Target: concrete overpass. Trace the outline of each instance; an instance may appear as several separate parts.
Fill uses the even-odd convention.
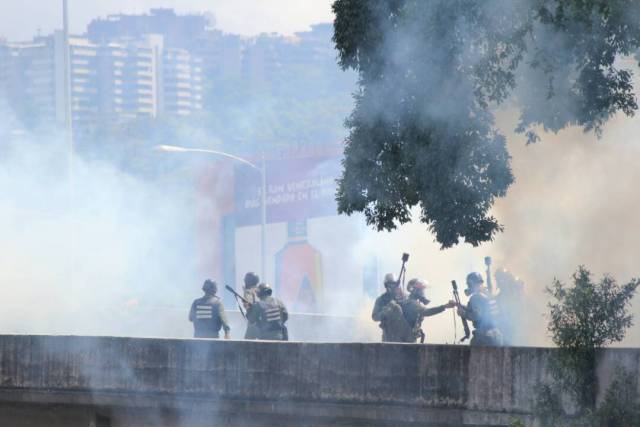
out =
[[[532,423],[531,411],[534,386],[546,377],[545,365],[552,350],[539,348],[471,348],[467,346],[448,346],[393,344],[338,344],[158,339],[57,336],[17,336],[0,336],[0,426],[100,427],[139,426],[427,426],[505,426],[517,418]],[[609,383],[612,370],[619,364],[640,373],[640,351],[620,349],[602,352],[599,373],[602,385]]]

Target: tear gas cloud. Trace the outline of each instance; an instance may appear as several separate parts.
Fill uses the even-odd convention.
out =
[[[457,279],[460,285],[469,271],[484,271],[483,256],[492,254],[495,268],[507,268],[525,282],[526,301],[520,318],[511,320],[521,326],[514,344],[549,345],[545,317],[547,298],[544,291],[555,276],[566,283],[580,264],[592,270],[596,278],[607,272],[622,283],[639,274],[637,236],[639,199],[634,187],[640,175],[635,159],[640,146],[636,136],[639,126],[637,119],[619,114],[609,118],[606,111],[589,122],[585,115],[581,88],[573,85],[587,82],[580,73],[583,53],[575,42],[574,35],[601,31],[596,14],[560,30],[539,22],[526,20],[536,5],[529,0],[513,1],[496,0],[478,3],[454,2],[400,2],[395,5],[409,5],[400,12],[391,13],[389,3],[377,3],[369,8],[369,19],[381,21],[380,50],[372,54],[374,64],[380,57],[385,60],[360,75],[370,79],[364,95],[369,101],[361,113],[371,122],[387,122],[392,126],[403,119],[403,111],[411,117],[422,117],[425,126],[459,129],[462,123],[475,120],[477,112],[469,114],[480,95],[489,105],[482,120],[506,137],[515,183],[509,187],[506,197],[497,199],[492,212],[506,229],[492,241],[474,249],[464,244],[441,252],[424,225],[416,222],[421,212],[412,210],[414,221],[391,233],[364,234],[362,250],[379,250],[385,262],[384,272],[394,270],[387,260],[398,260],[402,251],[412,252],[408,276],[422,276],[431,282],[430,297],[435,305],[450,298],[450,279]],[[499,106],[488,102],[494,98],[489,87],[474,93],[474,81],[459,70],[483,72],[486,55],[502,55],[501,66],[513,65],[516,86],[512,94],[495,92],[504,103]],[[452,320],[447,314],[425,319],[425,328],[433,343],[451,341]],[[603,73],[627,70],[633,74],[638,93],[637,62],[626,56],[617,60],[610,69],[603,66]],[[532,44],[519,56],[496,40],[516,40],[521,31],[528,31],[523,43]],[[480,139],[483,149],[498,157],[502,155],[501,147]],[[582,124],[589,130],[603,120],[601,139],[573,125]],[[623,345],[638,345],[640,334],[637,327],[629,332]],[[621,21],[638,19],[640,7],[631,5]],[[532,139],[527,130],[535,131],[541,140],[539,144],[525,145]],[[434,155],[417,147],[411,156]],[[478,21],[469,20],[468,15],[479,16]],[[474,10],[464,14],[466,5]],[[484,38],[492,30],[495,37]],[[637,302],[633,312],[640,314]],[[531,23],[531,28],[519,23]]]
[[[23,333],[144,335],[152,322],[169,336],[176,334],[175,319],[186,323],[179,331],[189,330],[184,314],[205,273],[199,266],[198,229],[195,210],[204,203],[216,202],[197,199],[189,174],[151,179],[130,175],[109,163],[75,157],[74,209],[71,217],[67,145],[60,135],[43,137],[32,135],[4,145],[0,168],[2,252],[0,274],[3,287],[2,322],[7,333]],[[622,282],[637,274],[638,247],[636,230],[640,228],[636,183],[640,182],[640,171],[635,163],[640,150],[637,120],[619,116],[606,126],[602,140],[574,128],[555,134],[542,134],[542,143],[527,146],[521,136],[512,135],[509,139],[516,182],[493,210],[506,229],[492,242],[476,248],[464,244],[442,251],[421,223],[408,224],[391,233],[378,233],[365,227],[363,217],[327,219],[318,232],[309,234],[309,243],[322,247],[326,280],[340,281],[340,291],[325,296],[333,312],[358,316],[361,340],[377,340],[380,332],[369,316],[374,300],[363,297],[359,273],[364,258],[373,255],[378,259],[378,275],[399,270],[401,252],[410,252],[407,279],[420,276],[431,282],[427,294],[434,306],[451,299],[450,281],[455,278],[461,286],[468,271],[484,271],[483,256],[494,256],[494,268],[505,267],[524,280],[528,302],[523,320],[527,335],[519,338],[518,344],[548,344],[544,327],[545,296],[543,290],[555,276],[566,281],[579,263],[590,267],[597,276],[608,272]],[[453,315],[449,312],[424,320],[429,343],[454,342]],[[636,345],[640,336],[632,329],[625,344]],[[238,234],[238,238],[255,239],[251,227]],[[351,245],[338,247],[334,243],[347,235]],[[259,265],[259,252],[249,254],[253,265]],[[513,115],[505,111],[503,123],[512,124]],[[284,242],[275,241],[272,245],[275,251]],[[285,233],[270,233],[274,238]],[[344,331],[351,338],[354,331]],[[458,322],[458,339],[462,333]]]
[[[167,172],[150,176],[129,173],[111,162],[74,152],[73,187],[69,180],[68,146],[61,134],[33,132],[1,142],[0,173],[0,282],[2,289],[0,320],[6,333],[149,335],[186,336],[190,331],[185,314],[204,277],[214,274],[201,265],[203,255],[197,211],[207,204],[216,209],[216,188],[209,189],[210,199],[194,188],[195,173],[200,165],[189,159],[178,168],[173,164],[163,169]],[[332,337],[378,341],[381,330],[369,319],[373,300],[362,295],[362,262],[369,256],[377,257],[379,283],[386,272],[398,273],[401,253],[410,252],[407,279],[420,276],[431,283],[426,294],[435,306],[451,299],[450,281],[455,278],[462,289],[467,272],[484,270],[483,257],[490,254],[494,259],[493,269],[505,267],[524,280],[527,303],[521,318],[512,320],[521,326],[515,344],[547,345],[544,289],[556,277],[566,282],[581,263],[597,274],[609,273],[622,282],[640,274],[638,232],[640,228],[637,157],[640,151],[638,118],[615,116],[604,128],[601,140],[574,127],[555,134],[539,129],[540,143],[526,146],[524,136],[512,132],[518,122],[518,105],[511,105],[497,112],[497,125],[507,138],[515,181],[504,198],[497,200],[493,212],[505,229],[494,241],[476,248],[463,244],[442,251],[424,225],[416,221],[390,233],[369,230],[360,216],[321,219],[309,231],[309,243],[322,248],[325,280],[339,284],[324,298],[332,313],[358,317],[358,331],[333,331]],[[428,343],[450,343],[454,341],[454,316],[448,311],[424,321]],[[456,118],[457,98],[449,95],[442,106],[426,99],[423,115]],[[386,46],[396,62],[407,59],[397,46],[412,46],[415,28],[403,35],[396,33]],[[435,68],[426,70],[439,94],[448,89],[464,90]],[[275,224],[270,229],[269,253],[275,252],[285,241]],[[259,265],[259,252],[256,245],[244,255],[248,270]],[[236,234],[237,240],[255,239],[258,227],[247,227]],[[640,335],[637,327],[630,331],[624,345],[639,345]],[[158,153],[149,155],[149,161],[160,163],[167,161]],[[182,134],[202,137],[200,130],[188,128]],[[246,266],[239,264],[235,275],[241,278]],[[442,60],[440,50],[434,48],[434,60]],[[457,320],[457,339],[463,333]],[[537,91],[533,81],[525,89]],[[640,314],[637,298],[633,312]],[[510,5],[503,1],[487,5]],[[233,337],[243,335],[235,328]],[[8,116],[4,126],[15,119]],[[249,112],[245,122],[253,122]]]
[[[512,134],[508,137],[513,169],[516,180],[505,198],[499,200],[492,211],[506,228],[494,241],[475,248],[464,244],[442,251],[422,224],[414,223],[406,225],[391,233],[367,233],[362,241],[362,250],[375,248],[383,259],[384,271],[398,272],[400,254],[404,251],[411,253],[407,277],[423,277],[431,283],[426,293],[432,304],[440,304],[451,298],[450,280],[455,279],[462,285],[466,274],[471,271],[484,272],[483,256],[493,256],[493,270],[505,268],[521,278],[525,285],[526,304],[520,319],[514,319],[521,334],[514,343],[524,345],[551,345],[546,330],[546,304],[548,300],[544,290],[555,277],[568,284],[578,265],[586,265],[598,280],[606,272],[622,283],[640,275],[638,235],[640,200],[636,187],[640,177],[637,159],[640,154],[640,123],[637,119],[618,116],[606,125],[601,140],[576,128],[567,129],[557,134],[540,133],[541,143],[526,145],[524,136]],[[426,319],[424,325],[430,342],[453,342],[453,320],[448,312]],[[640,330],[634,325],[621,345],[634,346],[640,345]],[[511,130],[514,122],[512,112],[506,111],[499,116],[501,126]],[[637,296],[631,308],[637,319],[640,315],[640,304]],[[458,323],[458,339],[462,329]]]
[[[0,271],[3,299],[3,332],[11,333],[140,335],[145,326],[132,324],[130,312],[134,310],[159,308],[173,301],[187,305],[190,297],[183,287],[196,279],[194,200],[186,177],[167,176],[152,180],[134,176],[105,161],[89,160],[75,153],[73,164],[73,187],[69,178],[69,150],[64,138],[52,132],[45,135],[29,134],[3,142],[0,164],[0,186],[3,196],[0,202],[1,264]],[[152,310],[144,321],[170,324],[168,319],[155,318]]]

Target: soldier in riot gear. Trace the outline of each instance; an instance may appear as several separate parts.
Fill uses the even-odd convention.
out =
[[[220,298],[216,295],[217,291],[217,286],[216,282],[206,279],[202,287],[204,296],[193,301],[189,314],[189,320],[194,324],[194,338],[219,338],[219,333],[220,329],[224,329],[224,338],[229,339],[230,328],[226,316],[224,307]]]
[[[288,333],[285,324],[288,319],[288,313],[286,308],[282,302],[272,296],[272,289],[268,284],[262,283],[257,288],[256,293],[259,299],[256,303],[251,305],[247,313],[247,320],[256,324],[258,332],[258,339],[269,340],[288,340]]]
[[[425,334],[422,328],[422,324],[424,317],[432,316],[443,312],[448,308],[452,308],[456,306],[455,301],[450,301],[446,304],[430,308],[425,307],[431,302],[423,295],[426,288],[426,282],[420,279],[414,278],[409,281],[407,285],[407,290],[409,294],[408,298],[401,304],[405,318],[411,328],[412,332],[409,342],[415,342],[418,338],[422,344],[425,339]]]
[[[252,305],[258,301],[257,291],[259,282],[259,276],[252,272],[247,272],[244,277],[244,282],[243,297],[248,302],[242,302],[246,311],[249,311],[251,305]],[[247,323],[247,327],[244,339],[257,339],[259,334],[258,327],[255,323],[248,320]]]
[[[467,287],[465,294],[470,297],[469,301],[466,307],[461,304],[458,308],[458,312],[460,316],[472,322],[474,327],[473,335],[470,344],[474,346],[501,346],[503,341],[501,332],[498,327],[498,307],[495,300],[486,290],[482,276],[478,272],[473,272],[468,275],[466,279]]]
[[[372,315],[373,320],[381,323],[379,325],[383,332],[382,337],[382,342],[411,342],[412,334],[411,328],[404,316],[402,309],[402,305],[405,299],[403,291],[399,285],[399,281],[395,279],[393,274],[389,273],[384,276],[384,286],[386,290],[383,294],[376,299],[373,310]]]

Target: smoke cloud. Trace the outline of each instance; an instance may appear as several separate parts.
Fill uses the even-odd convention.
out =
[[[640,275],[640,248],[638,241],[640,198],[636,189],[640,176],[637,160],[640,150],[640,142],[635,136],[640,130],[638,119],[619,115],[605,126],[601,139],[578,128],[570,128],[556,134],[540,132],[541,142],[528,146],[523,135],[507,134],[515,180],[507,195],[494,206],[493,212],[506,228],[495,240],[476,248],[463,244],[442,251],[421,223],[408,224],[391,233],[364,232],[359,251],[376,250],[381,261],[381,274],[387,271],[398,273],[401,252],[411,252],[407,277],[423,277],[431,283],[427,293],[433,304],[440,304],[451,298],[450,280],[455,279],[462,285],[466,274],[471,271],[484,272],[483,256],[493,256],[493,271],[504,267],[525,282],[525,305],[520,318],[512,319],[519,334],[514,343],[518,345],[552,345],[546,331],[546,304],[549,298],[543,291],[556,278],[568,283],[578,265],[585,265],[597,278],[609,273],[621,283]],[[453,341],[453,316],[447,312],[424,321],[429,342],[449,343]],[[621,346],[640,346],[640,328],[636,325],[640,314],[639,298],[635,297],[632,310],[637,320]],[[517,119],[512,110],[499,112],[499,124],[508,133]],[[462,328],[458,322],[458,339]]]
[[[0,281],[2,285],[3,305],[2,313],[3,331],[15,333],[146,335],[153,324],[171,325],[172,320],[154,310],[181,302],[186,306],[190,297],[183,286],[197,282],[197,252],[195,242],[195,202],[189,185],[189,176],[166,175],[151,179],[130,174],[105,161],[97,159],[88,160],[75,152],[73,156],[73,184],[69,174],[69,146],[61,135],[49,132],[41,134],[34,133],[4,140],[0,162],[0,190],[3,196],[0,202]],[[177,332],[167,328],[168,335]]]
[[[90,158],[74,152],[73,186],[69,179],[69,151],[62,134],[36,132],[3,139],[0,162],[0,279],[3,301],[0,317],[5,332],[16,333],[190,336],[191,328],[185,316],[191,300],[198,295],[200,282],[212,272],[203,271],[197,210],[205,203],[215,203],[215,187],[211,199],[203,200],[193,184],[198,164],[188,160],[180,167],[148,149],[150,161],[160,164],[161,174],[142,175],[129,172],[97,156]],[[435,306],[451,299],[451,279],[462,287],[467,272],[484,271],[483,256],[493,256],[495,269],[505,267],[524,280],[527,305],[521,318],[512,320],[520,325],[517,345],[547,345],[544,289],[556,277],[567,281],[580,263],[599,275],[608,272],[621,282],[640,274],[638,237],[640,199],[635,188],[640,178],[636,160],[640,150],[638,119],[618,115],[604,126],[601,139],[574,127],[553,134],[538,128],[541,143],[527,146],[525,137],[513,132],[521,117],[513,105],[497,112],[497,127],[506,135],[515,181],[504,198],[498,200],[492,211],[506,228],[494,241],[475,248],[462,244],[443,251],[422,223],[407,224],[390,233],[366,229],[363,217],[322,219],[309,226],[309,243],[323,248],[326,281],[338,283],[325,298],[333,314],[357,317],[356,330],[326,331],[332,340],[379,340],[380,330],[370,318],[373,301],[362,292],[362,263],[371,256],[377,258],[379,284],[386,272],[398,273],[401,253],[411,253],[406,280],[419,276],[431,283],[426,294]],[[462,336],[461,326],[450,310],[424,321],[428,343],[451,343]],[[424,115],[446,119],[457,107],[453,96],[445,104],[425,103]],[[397,33],[387,46],[397,63],[404,61],[405,50],[394,50],[397,45],[413,46],[416,35],[409,32],[404,39]],[[431,68],[433,88],[460,90],[455,81]],[[268,243],[271,253],[284,245],[283,225],[278,225],[280,232]],[[639,327],[631,329],[623,346],[640,344]],[[247,255],[247,269],[255,270],[259,262],[257,247]],[[532,94],[545,82],[525,79],[526,89]],[[255,238],[256,228],[238,231],[239,238]],[[234,338],[243,335],[242,323],[233,329]],[[240,278],[244,273],[244,265],[235,272]],[[467,65],[477,60],[469,53]],[[633,312],[640,315],[637,299]],[[491,2],[505,7],[510,2]]]
[[[378,120],[390,127],[407,122],[429,129],[460,129],[477,119],[506,138],[515,180],[503,198],[497,199],[492,211],[506,230],[476,249],[463,245],[439,252],[425,226],[414,221],[422,213],[415,209],[411,212],[413,221],[390,234],[365,235],[363,248],[377,248],[385,259],[398,259],[402,251],[413,252],[408,276],[423,276],[433,284],[430,297],[435,304],[450,298],[450,279],[463,283],[469,271],[484,271],[483,256],[492,255],[495,268],[505,267],[525,281],[526,299],[521,318],[511,320],[521,326],[515,344],[547,345],[545,288],[556,277],[567,282],[581,263],[598,275],[609,273],[621,282],[638,275],[637,214],[638,198],[633,186],[639,176],[633,160],[640,146],[632,135],[637,134],[637,119],[613,113],[634,96],[623,84],[614,89],[603,84],[603,76],[615,76],[618,83],[637,72],[637,64],[626,56],[610,64],[605,59],[594,57],[592,47],[620,29],[634,27],[640,8],[632,5],[624,15],[605,20],[596,12],[580,16],[580,7],[565,9],[567,20],[562,26],[532,14],[543,5],[553,12],[555,3],[497,0],[484,2],[381,2],[369,7],[367,22],[357,22],[361,27],[375,21],[381,32],[366,33],[367,41],[357,52],[346,43],[346,63],[360,59],[364,65],[360,75],[367,85],[360,100],[363,127]],[[419,144],[405,148],[401,136],[398,142],[390,135],[385,141],[406,156],[428,165],[430,156],[442,160],[437,140],[430,151]],[[445,324],[446,314],[424,321],[434,342],[450,341],[451,324]],[[472,148],[500,158],[501,147],[477,137]],[[594,93],[604,102],[625,100],[620,105],[595,108]],[[637,328],[629,332],[625,345],[639,344]],[[436,166],[424,169],[424,174],[445,173]],[[470,165],[460,164],[448,172],[454,175]],[[456,141],[445,134],[443,146]],[[355,3],[344,3],[343,7],[366,7]],[[537,136],[541,143],[527,146]],[[367,51],[368,42],[379,49]],[[387,264],[385,271],[395,271]],[[366,142],[358,149],[365,151]]]

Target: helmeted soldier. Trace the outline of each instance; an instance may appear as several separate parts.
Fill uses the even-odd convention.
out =
[[[250,307],[259,300],[257,294],[257,290],[259,282],[259,276],[252,272],[247,272],[244,277],[244,299],[248,301],[249,303],[242,302],[246,311],[249,311]],[[257,339],[259,334],[258,327],[255,322],[247,321],[247,327],[244,339]]]
[[[426,308],[430,301],[425,297],[424,292],[427,286],[426,281],[415,278],[409,281],[407,285],[407,290],[409,294],[408,298],[401,304],[405,318],[412,330],[411,340],[407,342],[415,342],[418,338],[422,344],[425,338],[425,334],[422,328],[422,324],[424,317],[432,316],[441,313],[448,308],[452,308],[456,306],[455,301],[450,301],[446,304],[430,308]]]
[[[282,302],[272,296],[272,289],[268,284],[262,283],[257,288],[256,294],[259,299],[255,304],[252,304],[247,313],[247,320],[256,324],[258,332],[258,338],[266,340],[288,340],[288,334],[285,324],[288,319],[288,313],[286,308]]]
[[[202,287],[204,296],[193,301],[189,314],[189,320],[194,324],[194,338],[219,338],[219,333],[220,329],[224,329],[225,339],[229,339],[230,328],[226,318],[225,310],[221,299],[216,295],[217,291],[217,286],[216,282],[206,279]]]
[[[473,336],[470,343],[471,345],[486,346],[498,346],[502,345],[502,335],[498,327],[498,307],[496,301],[486,290],[484,286],[484,281],[481,274],[474,272],[468,275],[466,280],[467,286],[465,290],[465,294],[470,297],[467,306],[459,306],[458,311],[461,316],[472,322],[474,327]]]
[[[372,313],[372,319],[380,323],[379,325],[382,330],[382,342],[410,342],[412,334],[411,329],[404,316],[401,305],[403,304],[405,298],[403,292],[393,274],[389,273],[384,276],[384,286],[386,291],[376,299]]]

